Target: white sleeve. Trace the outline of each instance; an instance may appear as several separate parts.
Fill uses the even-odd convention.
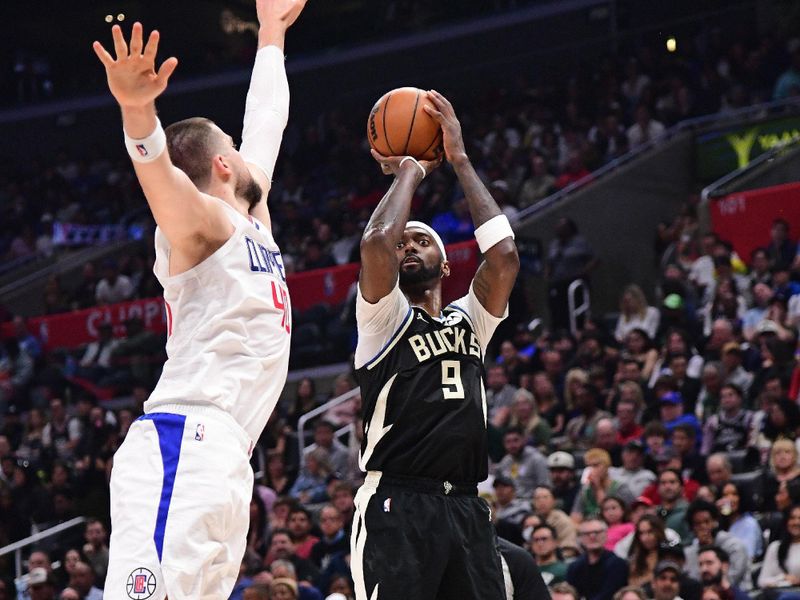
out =
[[[246,101],[240,154],[246,162],[257,165],[271,181],[281,142],[284,129],[288,121],[289,103],[289,88],[285,70],[283,53],[277,46],[266,46],[257,52]]]
[[[466,295],[454,301],[450,304],[465,313],[470,319],[482,351],[484,353],[497,327],[508,315],[508,305],[507,303],[502,317],[496,317],[487,311],[475,295],[472,285]]]
[[[411,309],[407,299],[400,289],[398,281],[391,292],[373,304],[364,299],[358,284],[356,302],[356,317],[358,332],[358,340],[354,360],[354,367],[358,369],[380,353],[381,349],[388,343],[409,315]]]

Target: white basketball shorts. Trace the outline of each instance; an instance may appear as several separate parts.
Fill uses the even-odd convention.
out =
[[[109,566],[104,592],[105,600],[181,600],[218,600],[228,598],[234,586],[245,550],[253,482],[249,456],[252,449],[249,437],[230,415],[214,407],[171,405],[143,416],[132,425],[123,443],[115,455],[110,484],[112,525]]]

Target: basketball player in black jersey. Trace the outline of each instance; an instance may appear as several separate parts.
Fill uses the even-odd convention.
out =
[[[395,174],[394,182],[370,218],[361,242],[362,267],[357,298],[358,343],[354,360],[364,406],[365,433],[359,462],[368,477],[355,498],[356,511],[351,540],[351,567],[358,600],[505,600],[501,563],[487,503],[477,496],[477,483],[487,478],[487,410],[484,386],[484,352],[497,325],[506,317],[508,300],[520,265],[510,225],[473,169],[465,151],[460,126],[450,102],[433,90],[427,112],[442,125],[445,155],[455,171],[466,197],[484,258],[465,297],[442,307],[441,282],[451,272],[440,237],[426,224],[408,220],[412,196],[423,177],[438,164],[401,157],[385,157],[373,152],[385,172]]]

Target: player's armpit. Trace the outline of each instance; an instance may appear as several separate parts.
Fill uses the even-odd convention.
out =
[[[168,155],[165,151],[160,157],[148,163],[133,162],[136,173],[155,220],[172,247],[181,251],[187,250],[191,252],[193,246],[207,246],[209,242],[228,239],[233,231],[233,226],[222,212],[222,208],[212,199],[201,193],[184,172],[177,168],[171,162]]]
[[[512,238],[508,237],[496,244],[485,253],[483,262],[478,269],[472,283],[473,292],[483,307],[493,316],[502,317],[505,313],[506,307],[519,270],[519,259],[516,247]]]

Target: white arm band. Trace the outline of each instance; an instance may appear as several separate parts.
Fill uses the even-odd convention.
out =
[[[240,153],[245,161],[257,165],[271,181],[284,130],[288,121],[289,103],[289,88],[285,70],[283,53],[277,46],[266,46],[257,52],[247,96]]]
[[[148,137],[141,139],[134,139],[128,136],[127,132],[124,132],[124,139],[127,150],[132,160],[142,163],[147,163],[156,160],[163,152],[166,148],[166,136],[159,119],[157,118],[156,128]]]
[[[476,239],[481,253],[484,253],[503,239],[510,237],[514,239],[515,235],[506,216],[501,214],[494,217],[477,228],[474,233]]]

